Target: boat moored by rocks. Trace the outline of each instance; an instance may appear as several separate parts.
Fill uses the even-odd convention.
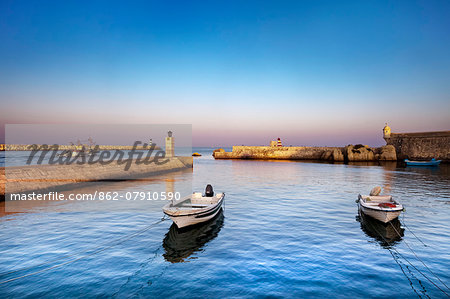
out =
[[[441,160],[435,160],[434,158],[429,161],[413,161],[406,159],[405,158],[405,162],[407,166],[438,166],[441,162]]]
[[[380,187],[375,187],[369,195],[363,195],[359,194],[357,202],[359,206],[360,211],[366,215],[384,223],[387,223],[395,219],[400,215],[403,210],[403,206],[393,199],[393,197],[389,195],[379,196],[381,189]]]

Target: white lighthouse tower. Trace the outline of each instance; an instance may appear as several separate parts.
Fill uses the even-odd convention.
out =
[[[169,130],[168,135],[165,139],[165,151],[166,155],[164,156],[171,158],[169,157],[174,157],[174,139],[172,136],[172,131],[170,131]]]

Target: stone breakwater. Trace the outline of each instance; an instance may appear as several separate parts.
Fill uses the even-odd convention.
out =
[[[399,159],[422,160],[429,160],[433,158],[441,160],[446,163],[450,163],[450,131],[443,131],[439,132],[404,133],[392,133],[387,136],[383,136],[387,144],[395,147],[397,155]]]
[[[29,151],[33,150],[33,145],[11,144],[8,144],[4,145],[4,150],[9,151]],[[134,146],[130,145],[98,145],[98,150],[132,150]],[[58,145],[58,150],[74,150],[74,146],[72,145]],[[135,149],[138,150],[147,150],[150,148],[148,147],[144,148],[143,146],[136,146]],[[161,150],[160,146],[156,146],[153,150]],[[40,150],[43,150],[41,145],[37,145]],[[50,146],[49,150],[54,150]]]
[[[153,163],[147,164],[140,164],[132,163],[128,171],[124,171],[123,164],[115,163],[104,165],[100,163],[76,165],[37,165],[0,168],[0,199],[4,200],[5,196],[5,192],[12,193],[21,193],[37,191],[53,190],[55,188],[61,188],[68,189],[77,187],[80,183],[87,182],[95,182],[121,180],[141,179],[156,175],[193,168],[193,157],[173,157],[167,158],[167,162],[159,164]]]
[[[318,160],[336,162],[379,161],[396,161],[397,159],[395,148],[391,145],[387,145],[379,148],[373,148],[363,145],[349,145],[345,147],[282,147],[260,146],[233,146],[232,152],[226,152],[222,149],[214,150],[213,155],[215,159],[249,159],[272,160]]]

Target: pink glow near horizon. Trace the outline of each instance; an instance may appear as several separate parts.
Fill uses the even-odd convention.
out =
[[[209,126],[203,123],[194,123],[192,131],[192,142],[193,146],[210,146],[255,145],[268,145],[270,141],[279,137],[282,139],[284,145],[325,146],[342,146],[348,144],[352,144],[361,143],[376,146],[384,145],[385,143],[382,137],[383,122],[375,123],[367,123],[360,126],[352,122],[339,122],[335,124],[318,121],[316,125],[309,123],[304,124],[299,121],[299,125],[278,121],[272,121],[246,124],[238,121],[231,121],[225,122],[210,122]],[[445,123],[423,124],[418,123],[405,125],[397,121],[388,123],[394,132],[442,131],[450,128],[450,125],[445,126]],[[75,123],[76,118],[80,124],[79,118],[73,117],[67,117],[65,121],[61,119],[55,119],[53,123]],[[25,123],[40,123],[45,124],[51,122],[46,122],[40,121],[31,117]],[[101,121],[109,123],[107,117],[97,118],[97,125]],[[12,121],[6,118],[6,121],[2,120],[2,126],[6,123],[22,123],[18,121]],[[4,130],[0,130],[0,141],[4,139]],[[85,123],[89,123],[87,118]],[[141,124],[146,123],[142,120]]]

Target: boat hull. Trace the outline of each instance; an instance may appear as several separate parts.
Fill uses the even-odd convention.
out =
[[[398,218],[402,211],[401,210],[397,211],[392,211],[376,210],[365,207],[360,203],[359,205],[360,211],[366,215],[371,217],[381,222],[386,223],[387,223],[397,218]]]
[[[438,166],[441,162],[441,160],[431,161],[415,161],[405,160],[406,165],[409,166]]]
[[[222,206],[224,199],[223,197],[218,203],[207,210],[191,213],[187,215],[172,215],[164,211],[165,214],[168,215],[178,228],[183,228],[206,222],[214,218],[222,210]]]

